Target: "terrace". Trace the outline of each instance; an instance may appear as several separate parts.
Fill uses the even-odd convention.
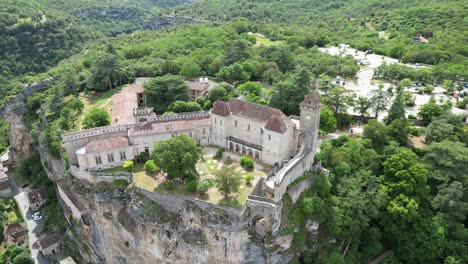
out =
[[[205,148],[205,154],[200,161],[196,164],[196,168],[199,175],[197,179],[198,183],[206,181],[209,187],[207,192],[203,194],[196,192],[190,192],[187,188],[187,182],[179,181],[172,181],[171,184],[167,184],[166,175],[161,172],[153,174],[146,171],[143,165],[138,165],[133,168],[133,181],[136,186],[149,191],[164,194],[169,194],[180,195],[197,199],[210,203],[227,206],[240,209],[243,206],[247,199],[253,188],[261,178],[266,178],[270,168],[257,163],[255,163],[254,169],[248,171],[243,168],[238,161],[239,157],[237,154],[226,151],[221,159],[214,158],[214,148]],[[216,172],[224,165],[232,167],[241,174],[241,183],[237,191],[228,195],[227,197],[220,193],[216,185]],[[122,167],[109,169],[104,172],[114,172],[123,171]],[[248,184],[245,177],[250,174],[254,177]]]

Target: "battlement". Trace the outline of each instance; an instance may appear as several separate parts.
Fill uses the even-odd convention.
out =
[[[64,143],[84,138],[86,138],[100,135],[113,133],[126,131],[135,125],[131,124],[126,124],[128,125],[109,126],[103,127],[99,127],[70,133],[64,134],[62,136]]]
[[[205,119],[210,117],[210,112],[201,111],[199,112],[193,112],[183,113],[165,116],[159,116],[155,118],[148,120],[150,122],[166,122],[170,121],[187,120],[192,120]]]

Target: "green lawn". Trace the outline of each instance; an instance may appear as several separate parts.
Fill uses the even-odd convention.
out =
[[[265,37],[261,37],[257,35],[253,35],[256,37],[256,41],[257,41],[256,45],[261,45],[269,47],[269,46],[273,46],[283,44],[283,42],[281,41],[273,41]]]
[[[0,199],[0,204],[2,204],[5,206],[5,210],[7,214],[8,220],[7,220],[9,225],[11,223],[21,222],[24,220],[23,219],[15,201],[13,198],[9,198],[5,199]]]
[[[83,114],[78,118],[77,122],[78,123],[81,130],[81,124],[83,116],[91,109],[94,108],[101,108],[105,110],[110,114],[110,110],[112,106],[112,96],[115,94],[119,93],[123,87],[119,87],[114,89],[107,91],[103,93],[91,92],[93,93],[81,93],[78,98],[81,100],[85,107],[84,106]]]

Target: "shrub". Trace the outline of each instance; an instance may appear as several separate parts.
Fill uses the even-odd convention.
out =
[[[127,187],[128,183],[127,180],[123,179],[117,179],[112,182],[112,186],[115,188],[123,188]]]
[[[427,93],[432,93],[434,90],[434,86],[430,85],[428,85],[424,88],[424,92]]]
[[[155,160],[148,160],[147,162],[146,160],[144,167],[146,171],[150,173],[154,173],[160,169],[156,166],[156,165],[154,161]]]
[[[250,158],[246,156],[242,156],[240,160],[240,162],[241,166],[248,170],[249,170],[253,169],[254,165],[254,161]]]
[[[174,183],[170,181],[165,181],[164,183],[164,187],[168,190],[170,190],[174,189]]]
[[[224,154],[225,150],[224,148],[219,148],[215,155],[215,158],[219,158],[218,159],[222,158],[223,154]]]
[[[247,184],[250,185],[252,180],[253,180],[253,175],[250,173],[246,175],[245,179]]]
[[[417,119],[417,117],[415,115],[411,114],[409,116],[408,114],[408,119]]]
[[[141,152],[139,155],[141,162],[144,163],[148,160],[147,156],[145,152]]]
[[[198,184],[197,188],[197,192],[201,194],[205,194],[211,186],[211,185],[210,181],[202,181]]]
[[[123,167],[126,171],[131,172],[132,172],[132,171],[134,167],[134,162],[131,160],[127,161],[126,160],[123,164]]]
[[[187,191],[190,191],[188,192],[193,193],[197,191],[198,183],[196,180],[190,180],[192,181],[188,181],[185,186]]]
[[[404,92],[401,97],[402,100],[406,106],[414,106],[415,104],[415,97],[409,92]]]
[[[468,96],[466,97],[462,100],[460,100],[457,102],[456,103],[456,107],[462,109],[466,109],[466,108],[468,104]]]
[[[409,130],[410,134],[415,136],[419,136],[421,132],[421,130],[419,128],[415,127],[410,127]]]

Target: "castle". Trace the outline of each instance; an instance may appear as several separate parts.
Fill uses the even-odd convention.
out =
[[[149,156],[155,144],[179,134],[184,134],[192,138],[202,146],[212,146],[221,147],[238,154],[248,156],[260,163],[269,165],[273,168],[268,177],[262,180],[255,186],[244,207],[249,207],[252,215],[259,215],[269,220],[270,225],[279,225],[281,210],[281,200],[291,182],[312,169],[318,138],[321,104],[316,91],[310,91],[299,105],[301,116],[286,116],[281,110],[236,99],[215,102],[211,112],[202,112],[184,113],[166,116],[156,116],[151,108],[141,107],[145,103],[142,84],[137,83],[127,88],[120,94],[116,95],[112,112],[112,125],[75,132],[63,135],[64,144],[73,173],[77,177],[83,173],[95,172],[108,168],[120,166],[129,159],[139,162],[142,155]]]

